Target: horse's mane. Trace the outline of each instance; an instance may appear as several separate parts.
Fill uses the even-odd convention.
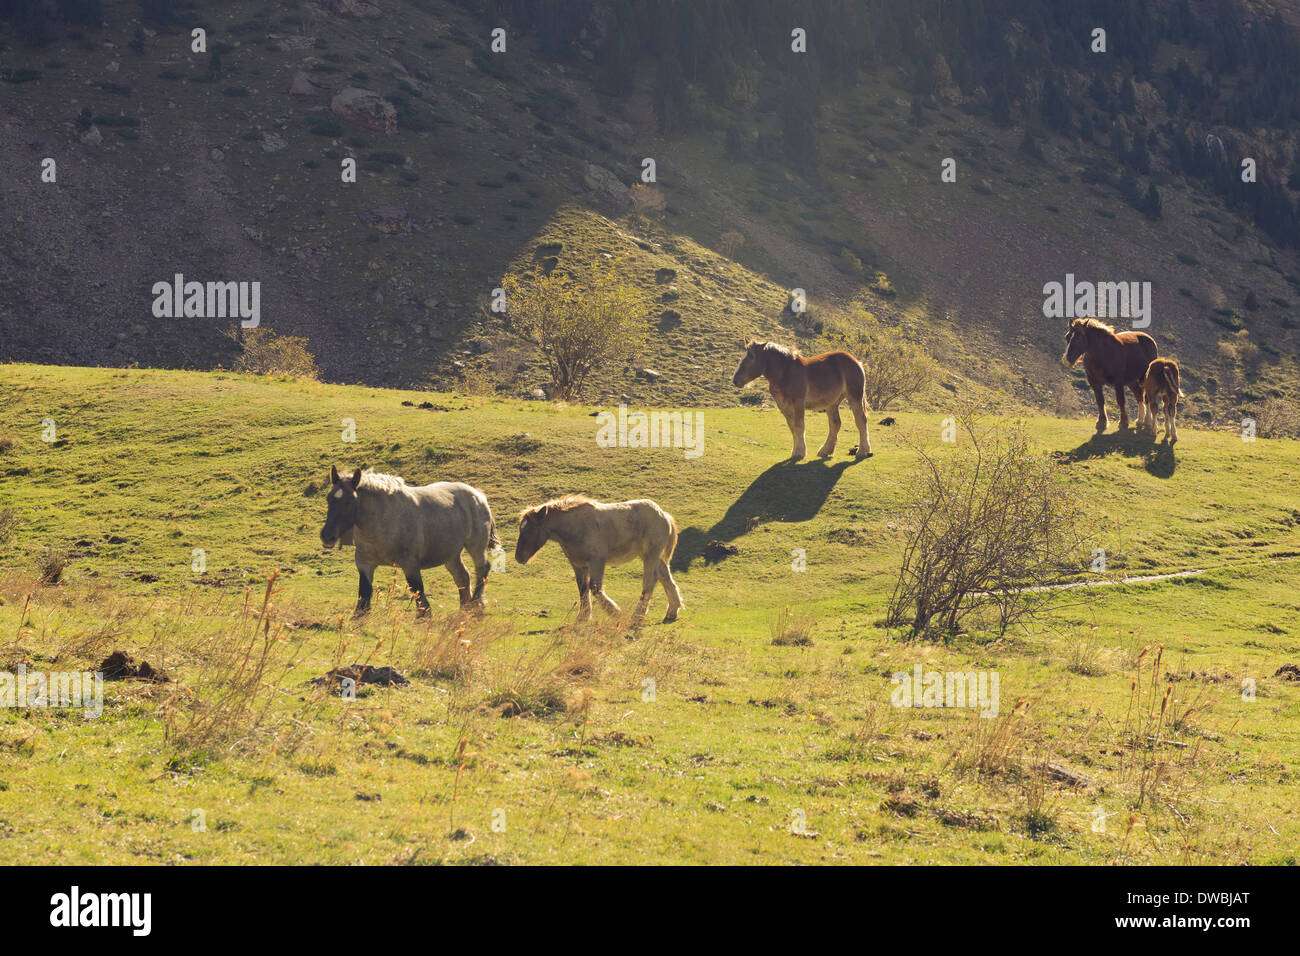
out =
[[[358,489],[363,488],[371,489],[389,493],[400,491],[409,487],[404,480],[398,476],[366,470],[362,474]]]
[[[1112,335],[1116,334],[1114,327],[1095,318],[1081,318],[1073,321],[1072,325],[1092,328],[1104,331]]]
[[[796,347],[788,347],[775,342],[769,341],[751,340],[748,344],[749,346],[756,345],[761,346],[763,351],[768,352],[775,352],[791,359],[796,359],[801,357],[801,351]]]
[[[599,503],[584,495],[578,494],[568,494],[545,502],[527,509],[521,513],[521,518],[548,508],[562,512],[566,512],[588,504],[594,505]]]

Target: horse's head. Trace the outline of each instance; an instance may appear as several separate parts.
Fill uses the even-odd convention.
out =
[[[357,505],[357,489],[361,480],[361,471],[358,467],[350,477],[341,476],[333,465],[330,474],[331,487],[327,499],[327,511],[326,522],[320,533],[322,544],[327,548],[353,543],[353,529],[356,523]]]
[[[1073,367],[1088,350],[1091,327],[1084,319],[1074,319],[1070,321],[1065,337],[1066,350],[1062,357],[1063,363],[1068,367]]]
[[[765,366],[765,343],[751,340],[746,343],[746,353],[733,377],[733,384],[741,388],[764,374]]]
[[[521,517],[516,548],[516,561],[521,564],[527,564],[546,542],[548,537],[545,523],[550,507],[543,505],[524,512]]]

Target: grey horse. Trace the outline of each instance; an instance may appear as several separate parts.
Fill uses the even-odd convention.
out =
[[[353,544],[359,577],[357,614],[364,614],[370,606],[375,568],[382,565],[400,567],[415,598],[421,615],[429,610],[421,569],[445,566],[457,584],[461,606],[481,606],[492,551],[501,547],[488,501],[482,491],[460,482],[440,482],[413,488],[399,477],[358,469],[348,478],[331,466],[326,522],[319,535],[325,548]],[[475,567],[475,582],[471,592],[469,575],[460,555],[467,551]]]

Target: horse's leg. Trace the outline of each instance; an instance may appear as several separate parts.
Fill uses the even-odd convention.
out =
[[[376,566],[362,561],[358,558],[356,562],[359,577],[358,588],[358,599],[355,611],[355,616],[361,616],[368,612],[373,591],[373,574]]]
[[[620,607],[603,592],[603,575],[606,563],[602,560],[594,560],[590,562],[591,592],[597,601],[606,612],[612,616],[620,613]]]
[[[1104,432],[1108,425],[1108,421],[1105,408],[1105,401],[1102,383],[1092,383],[1092,386],[1098,410],[1098,418],[1096,424],[1096,428],[1097,432]]]
[[[1177,441],[1176,415],[1177,413],[1177,393],[1173,392],[1166,396],[1165,400],[1166,422],[1166,437],[1171,444]]]
[[[838,433],[841,427],[841,419],[839,411],[839,403],[838,400],[835,404],[828,406],[826,410],[829,424],[829,430],[827,439],[817,453],[819,457],[829,457],[833,456],[836,445]]]
[[[680,609],[684,606],[679,590],[672,576],[668,562],[661,558],[658,563],[657,573],[670,603],[663,623],[668,623],[676,620]]]
[[[591,605],[591,584],[589,570],[586,566],[580,567],[574,566],[575,578],[580,596],[578,619],[579,623],[590,619],[592,610]]]
[[[459,552],[444,565],[455,581],[459,594],[459,603],[462,607],[469,603],[471,593],[470,588],[470,577]]]
[[[646,556],[643,562],[643,580],[641,594],[633,615],[633,621],[638,623],[644,618],[659,576],[658,566],[661,560],[657,553]]]
[[[1120,419],[1119,428],[1121,431],[1129,428],[1124,391],[1125,386],[1122,384],[1114,385],[1114,389],[1120,413]]]
[[[474,584],[470,603],[482,605],[485,584],[490,571],[490,563],[485,551],[476,548],[470,555],[475,567]]]
[[[860,396],[855,398],[851,393],[848,397],[848,403],[854,417],[859,433],[859,442],[852,453],[858,458],[872,457],[868,427],[865,403]]]
[[[430,607],[425,594],[421,571],[418,567],[412,570],[404,572],[408,587],[416,596],[417,614],[422,616],[428,613]]]
[[[792,460],[799,460],[806,456],[805,431],[805,414],[803,405],[801,403],[786,415],[788,425],[792,434],[793,440]]]
[[[1137,423],[1136,428],[1140,430],[1145,424],[1147,420],[1147,411],[1145,398],[1141,389],[1141,382],[1137,383],[1131,383],[1129,387],[1133,395],[1134,400],[1137,405]]]

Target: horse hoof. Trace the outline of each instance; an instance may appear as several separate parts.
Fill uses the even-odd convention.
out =
[[[667,613],[662,622],[662,623],[666,624],[675,622],[678,618],[677,612]]]

